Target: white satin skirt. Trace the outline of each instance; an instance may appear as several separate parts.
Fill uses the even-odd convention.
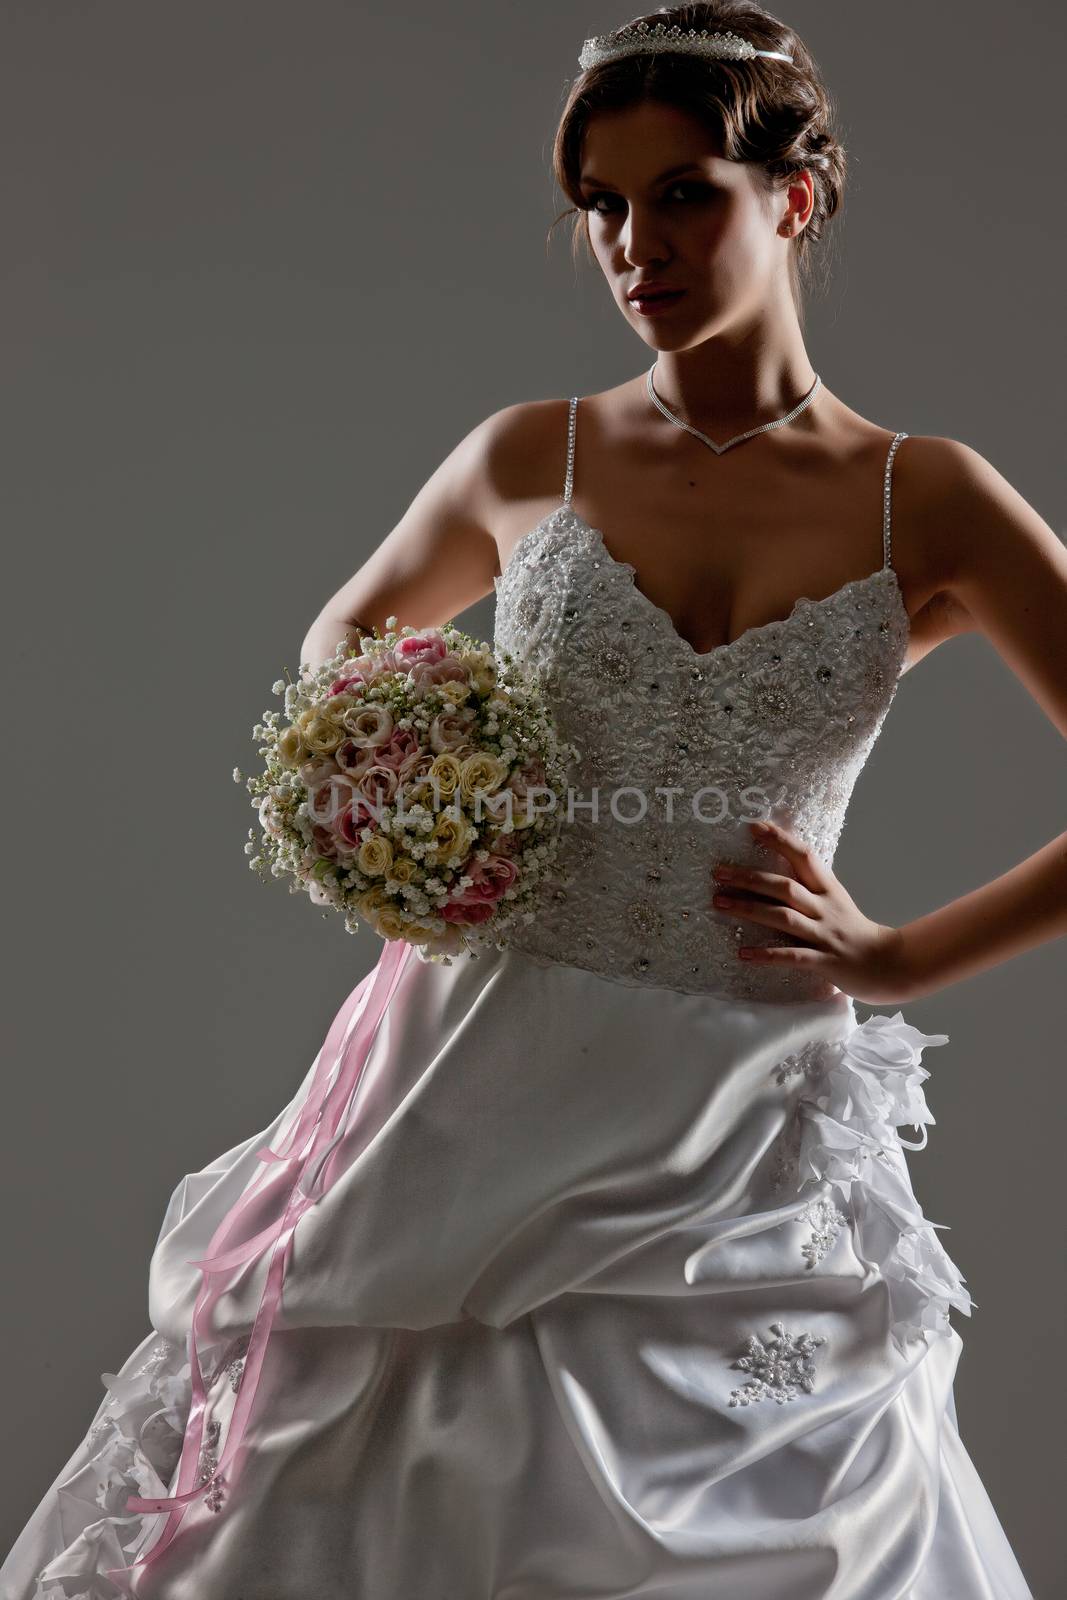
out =
[[[932,1119],[921,1086],[923,1048],[947,1041],[887,1014],[860,1022],[845,995],[804,1005],[740,1002],[622,983],[514,951],[458,959],[450,968],[406,955],[333,1144],[331,1181],[298,1222],[240,1446],[218,1490],[173,1511],[129,1513],[129,1498],[172,1495],[224,1449],[268,1275],[266,1255],[233,1270],[197,1359],[206,1374],[198,1436],[216,1441],[216,1456],[190,1460],[191,1327],[207,1254],[221,1222],[252,1191],[265,1166],[257,1151],[280,1148],[308,1100],[319,1057],[275,1122],[175,1186],[149,1267],[150,1333],[113,1375],[88,1429],[0,1569],[0,1600],[1034,1600],[958,1430],[951,1391],[962,1340],[948,1317],[972,1303],[956,1266],[915,1200],[900,1130],[919,1149]]]

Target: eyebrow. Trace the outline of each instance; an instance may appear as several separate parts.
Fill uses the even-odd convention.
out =
[[[697,162],[690,162],[677,165],[664,170],[651,181],[654,184],[686,172],[702,170]],[[579,182],[583,186],[593,186],[610,188],[614,186],[586,173],[581,175]]]

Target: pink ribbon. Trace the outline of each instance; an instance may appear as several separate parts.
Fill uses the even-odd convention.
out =
[[[204,1278],[193,1313],[191,1331],[191,1402],[179,1466],[177,1493],[163,1498],[128,1497],[126,1512],[169,1512],[168,1519],[148,1555],[106,1574],[124,1593],[133,1594],[131,1575],[150,1566],[173,1541],[189,1505],[206,1494],[233,1461],[244,1434],[253,1403],[292,1248],[292,1238],[299,1219],[331,1186],[325,1175],[330,1155],[346,1130],[339,1126],[362,1075],[379,1024],[415,947],[399,939],[385,942],[376,967],[360,981],[335,1017],[318,1058],[312,1082],[297,1121],[279,1151],[263,1146],[256,1156],[272,1169],[260,1184],[261,1172],[221,1222],[203,1259],[187,1263],[201,1268]],[[219,1280],[239,1265],[259,1260],[273,1243],[266,1281],[245,1354],[244,1367],[222,1454],[210,1476],[196,1483],[206,1407],[206,1389],[197,1347],[197,1335],[207,1333],[209,1315],[227,1286]],[[243,1242],[231,1243],[253,1216],[261,1217],[266,1199],[282,1209],[274,1221]]]

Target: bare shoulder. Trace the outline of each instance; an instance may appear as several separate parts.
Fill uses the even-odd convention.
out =
[[[563,480],[566,456],[569,400],[565,397],[516,402],[488,416],[478,430],[481,467],[480,489],[489,519],[518,502],[553,494]]]
[[[990,461],[965,442],[948,437],[908,435],[897,451],[893,469],[893,538],[900,544],[919,610],[936,607],[951,632],[971,631],[980,625],[967,604],[982,576],[999,568],[1055,565],[1064,548],[1045,521]]]
[[[991,563],[1030,559],[1054,559],[1062,549],[1062,543],[1037,511],[988,459],[963,441],[937,436],[909,436],[898,451],[894,474],[894,505],[904,498],[939,574],[949,586],[965,582]]]
[[[560,456],[560,440],[552,436],[566,412],[566,400],[513,403],[487,416],[459,438],[376,548],[363,552],[356,572],[327,599],[319,615],[330,621],[356,619],[365,627],[381,626],[394,614],[402,625],[435,626],[454,617],[493,590],[495,574],[501,569],[502,507],[536,493],[541,478],[546,486]],[[561,449],[566,447],[566,426]]]
[[[917,657],[953,633],[978,632],[984,635],[1060,727],[1067,713],[1067,547],[1040,514],[988,459],[961,440],[909,435],[898,451],[894,468],[893,525],[905,542],[907,568],[914,581],[913,634]]]

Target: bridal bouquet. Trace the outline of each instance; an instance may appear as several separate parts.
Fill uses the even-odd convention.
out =
[[[534,672],[449,625],[433,630],[395,629],[396,617],[387,618],[385,634],[362,635],[358,647],[340,643],[334,656],[315,670],[302,663],[298,683],[276,681],[272,692],[284,695],[284,713],[268,710],[253,730],[265,770],[244,780],[261,825],[260,840],[252,828],[245,849],[260,876],[289,877],[291,893],[306,892],[314,903],[341,911],[349,933],[365,921],[384,939],[410,942],[424,960],[444,960],[487,940],[503,949],[509,927],[533,919],[536,891],[559,852],[559,800],[576,747],[561,740]]]

